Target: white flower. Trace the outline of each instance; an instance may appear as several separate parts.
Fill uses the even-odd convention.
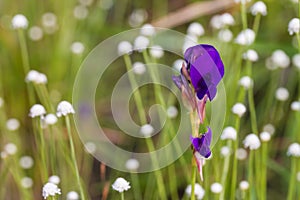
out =
[[[236,140],[237,134],[237,133],[236,129],[230,126],[229,126],[225,128],[224,129],[221,135],[221,140]]]
[[[270,141],[271,137],[271,134],[269,132],[263,131],[265,132],[260,133],[260,138],[262,142],[266,142]]]
[[[221,15],[215,15],[211,18],[210,23],[210,25],[215,29],[219,29],[223,27],[223,23],[221,17]]]
[[[49,183],[54,183],[52,184],[58,185],[60,183],[60,179],[59,176],[55,175],[53,175],[49,177],[48,180]]]
[[[140,134],[141,134],[145,137],[149,137],[154,133],[154,129],[152,125],[148,124],[146,124],[142,126],[140,130]]]
[[[18,14],[14,16],[12,20],[12,27],[15,29],[26,29],[28,26],[28,22],[27,18],[23,15],[22,14]]]
[[[230,155],[231,151],[229,147],[227,146],[223,146],[221,149],[221,155],[224,157],[226,157]]]
[[[246,108],[244,104],[240,103],[236,103],[232,108],[232,112],[240,117],[242,117],[246,111]]]
[[[141,28],[141,35],[148,36],[153,36],[155,33],[155,28],[150,24],[144,24]]]
[[[50,34],[56,33],[54,32],[57,31],[58,27],[57,20],[57,16],[53,13],[49,12],[42,14],[42,25],[44,29],[45,33]]]
[[[197,199],[198,200],[202,200],[204,198],[205,192],[205,191],[200,184],[196,183],[195,182],[194,189],[194,193]],[[190,185],[188,185],[185,191],[185,192],[190,198],[191,194],[192,186]]]
[[[289,156],[300,157],[300,144],[296,143],[292,143],[288,148],[287,155]]]
[[[58,186],[52,183],[48,183],[50,182],[46,183],[43,187],[42,192],[42,197],[43,195],[44,199],[46,199],[50,196],[55,196],[57,194],[61,194],[61,190],[62,189],[58,188]]]
[[[20,125],[20,124],[19,120],[18,120],[14,118],[10,119],[8,119],[6,123],[6,126],[9,131],[15,131],[19,129]]]
[[[245,160],[247,157],[247,151],[246,150],[242,148],[238,148],[236,152],[237,155],[237,159],[240,160]]]
[[[300,111],[300,101],[294,101],[293,103],[292,101],[291,108],[294,112],[295,111]]]
[[[259,57],[258,56],[257,52],[255,50],[251,49],[248,50],[248,51],[243,54],[243,58],[248,60],[252,62],[253,62],[257,61]]]
[[[232,32],[228,29],[223,29],[219,31],[218,36],[219,40],[223,42],[230,42],[232,40],[233,36]]]
[[[45,109],[42,105],[38,104],[36,104],[32,106],[30,110],[29,116],[33,118],[38,117],[42,117],[46,114],[46,110]]]
[[[204,35],[205,32],[203,27],[200,23],[196,22],[194,22],[190,24],[187,30],[187,32],[189,35],[193,35],[199,37],[203,35]]]
[[[181,71],[182,65],[182,64],[186,62],[182,59],[178,59],[174,61],[173,65],[173,69],[174,69],[179,72]]]
[[[236,43],[240,45],[250,45],[254,42],[255,38],[255,33],[254,31],[250,29],[246,29],[246,30],[241,31],[238,35],[235,40]]]
[[[119,179],[118,177],[112,185],[112,188],[117,191],[121,193],[130,189],[132,187],[128,184],[131,184],[128,182],[123,178],[119,177]]]
[[[258,137],[254,133],[250,133],[252,134],[247,135],[243,142],[245,148],[249,148],[251,150],[255,150],[259,148],[261,144],[261,143]]]
[[[21,168],[25,169],[29,169],[32,168],[32,167],[34,163],[34,161],[32,157],[30,156],[22,156],[19,161],[19,163],[21,167]]]
[[[137,27],[144,23],[148,16],[147,12],[143,9],[135,9],[130,15],[128,21],[129,25],[132,27]]]
[[[231,26],[235,24],[235,21],[233,17],[230,13],[223,13],[220,17],[222,23],[222,27],[229,26]]]
[[[288,30],[290,35],[297,34],[299,33],[300,26],[300,22],[299,18],[294,18],[291,20],[290,21],[288,25]]]
[[[272,54],[271,59],[272,63],[277,67],[283,68],[287,68],[290,64],[290,59],[284,51],[280,50],[275,50]]]
[[[167,108],[167,116],[172,119],[177,117],[178,113],[178,111],[176,107],[175,106],[171,106]]]
[[[159,58],[163,57],[164,53],[164,52],[161,46],[157,45],[155,45],[151,47],[150,48],[149,52],[152,57],[155,58],[159,59]]]
[[[144,36],[139,36],[135,39],[134,44],[134,50],[142,51],[148,47],[150,42],[149,39]]]
[[[30,70],[27,75],[25,79],[26,82],[32,82],[36,84],[45,84],[47,83],[47,79],[46,75],[35,70]]]
[[[96,145],[92,142],[86,142],[88,143],[84,143],[86,144],[84,145],[87,152],[91,154],[95,153],[97,149]]]
[[[85,8],[87,7],[83,5],[79,5],[75,7],[73,11],[73,14],[74,18],[79,19],[77,20],[82,20],[86,18],[87,17],[89,12],[87,8]]]
[[[65,101],[61,101],[58,105],[57,107],[57,111],[56,115],[59,117],[63,116],[67,116],[69,114],[74,114],[75,112],[74,108],[73,107],[69,102]]]
[[[85,48],[83,44],[84,43],[78,42],[73,42],[71,45],[71,50],[73,54],[78,54],[76,55],[82,54]]]
[[[38,41],[42,39],[43,37],[43,31],[40,27],[36,26],[34,26],[30,28],[28,32],[28,34],[29,38],[33,41]]]
[[[271,124],[267,124],[263,127],[263,131],[265,131],[271,134],[272,135],[273,135],[275,131],[275,127]]]
[[[132,49],[132,46],[130,42],[126,41],[123,41],[119,43],[118,46],[118,52],[119,56],[126,54],[127,54],[131,53]]]
[[[33,182],[32,178],[28,177],[24,177],[21,179],[21,183],[22,187],[28,189],[26,188],[31,188],[33,184]]]
[[[295,54],[297,55],[294,55],[292,59],[293,65],[297,67],[297,69],[299,69],[300,71],[300,54]]]
[[[243,76],[239,81],[239,85],[240,85],[246,89],[248,89],[252,87],[253,85],[253,80],[248,76]]]
[[[68,192],[66,196],[66,200],[79,200],[79,194],[75,191],[71,191],[69,192]]]
[[[7,143],[4,147],[4,151],[9,155],[14,155],[17,151],[18,150],[16,145],[13,143]]]
[[[260,14],[264,16],[267,15],[267,8],[264,2],[260,1],[256,2],[250,9],[250,10],[252,14],[252,15],[256,16],[254,15]]]
[[[140,75],[145,73],[146,72],[146,68],[144,63],[140,62],[135,62],[132,67],[133,72],[136,74]]]
[[[289,91],[285,88],[281,87],[276,90],[276,95],[275,95],[277,100],[281,101],[285,101],[287,100],[289,96]]]
[[[47,114],[44,120],[47,125],[53,125],[57,122],[57,118],[56,115],[52,114]]]
[[[222,192],[223,188],[221,184],[216,182],[214,183],[210,186],[210,188],[213,193],[218,194]]]
[[[128,159],[125,164],[126,169],[128,169],[130,171],[135,171],[139,168],[139,164],[140,165],[138,160],[133,158],[129,159]]]
[[[239,188],[242,190],[248,190],[249,189],[249,185],[248,181],[243,180],[243,182],[242,180],[239,184]]]
[[[0,96],[0,108],[4,105],[4,101]]]

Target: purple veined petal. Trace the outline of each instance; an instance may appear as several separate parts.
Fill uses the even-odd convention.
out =
[[[193,138],[191,135],[191,139],[190,137],[193,146],[195,150],[196,151],[202,156],[205,158],[209,158],[211,156],[210,143],[211,145],[212,134],[211,130],[208,126],[208,131],[199,138],[197,137]]]
[[[201,100],[197,99],[196,98],[197,104],[197,110],[198,116],[200,120],[200,124],[202,124],[204,122],[205,114],[205,107],[207,99],[207,96],[204,96]]]

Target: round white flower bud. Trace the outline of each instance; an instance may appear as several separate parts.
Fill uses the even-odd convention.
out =
[[[43,199],[47,199],[50,196],[55,196],[57,194],[61,194],[61,189],[57,187],[57,185],[47,182],[49,183],[47,183],[43,186],[42,195],[45,198]]]
[[[260,134],[260,138],[262,142],[266,142],[270,141],[271,137],[271,134],[269,132],[265,132],[265,131],[261,133]]]
[[[167,116],[172,119],[176,118],[178,114],[178,111],[176,107],[175,106],[171,106],[167,108]]]
[[[300,157],[300,144],[296,143],[292,143],[288,148],[287,155],[289,156]]]
[[[190,24],[187,30],[188,35],[193,35],[197,37],[199,37],[203,35],[204,35],[205,32],[203,27],[200,23],[196,22],[194,22]]]
[[[249,148],[251,150],[255,150],[259,148],[261,144],[261,143],[258,137],[256,136],[258,135],[256,135],[252,133],[252,134],[247,135],[243,142],[245,148]]]
[[[32,106],[30,110],[29,116],[33,118],[38,117],[42,117],[46,114],[46,110],[45,109],[42,105],[38,104],[36,104]]]
[[[300,101],[294,101],[293,103],[292,101],[291,108],[294,112],[295,111],[300,111]]]
[[[79,194],[75,191],[71,191],[67,193],[66,198],[68,200],[79,200],[80,199]]]
[[[131,171],[135,171],[139,168],[139,164],[140,165],[138,160],[133,158],[129,159],[128,159],[125,164],[126,169],[130,170]]]
[[[272,136],[275,132],[275,127],[271,124],[267,124],[263,127],[263,131],[265,131],[271,134]]]
[[[56,116],[57,115],[51,114],[47,114],[44,120],[45,120],[46,124],[48,125],[52,125],[56,124],[57,120],[58,120]]]
[[[248,154],[246,150],[242,148],[238,148],[236,152],[236,158],[239,160],[245,160],[246,159]]]
[[[297,55],[294,55],[292,59],[293,65],[297,67],[297,69],[299,69],[300,71],[300,54],[295,54]]]
[[[198,200],[200,200],[204,198],[205,192],[205,191],[200,184],[196,183],[195,182],[194,189],[194,193],[197,199]],[[191,185],[188,185],[185,191],[186,194],[190,197],[191,197],[191,193],[192,189]]]
[[[88,16],[89,12],[87,8],[85,7],[87,6],[79,5],[75,7],[73,11],[73,14],[74,18],[79,19],[77,20],[82,20],[86,18]]]
[[[222,192],[223,188],[221,184],[216,182],[214,183],[210,186],[210,188],[212,192],[213,193],[218,194]]]
[[[236,129],[230,126],[229,126],[225,128],[224,129],[221,135],[221,140],[236,140],[237,134],[237,133]]]
[[[228,29],[223,29],[219,31],[218,36],[219,40],[223,42],[230,42],[232,40],[233,36],[232,32]]]
[[[146,124],[142,126],[140,130],[140,134],[144,136],[145,137],[149,137],[154,133],[154,129],[152,125],[148,124]]]
[[[27,18],[23,15],[22,14],[18,14],[14,16],[12,20],[12,25],[13,29],[26,29],[28,26],[28,22]]]
[[[271,59],[273,63],[276,67],[285,68],[287,68],[290,64],[290,59],[284,51],[280,50],[275,50],[272,54]]]
[[[130,42],[126,41],[123,41],[119,43],[118,46],[118,52],[119,56],[126,54],[130,54],[132,50],[132,46]]]
[[[248,51],[243,54],[243,58],[253,62],[257,61],[259,57],[258,56],[257,52],[255,50],[251,49],[248,50]]]
[[[73,108],[72,104],[68,103],[70,102],[65,101],[61,101],[58,105],[57,107],[57,111],[56,115],[59,117],[68,115],[69,114],[74,114],[75,112],[74,108]]]
[[[297,34],[299,33],[300,26],[300,22],[299,18],[294,18],[291,20],[290,21],[288,25],[288,31],[290,35]]]
[[[134,49],[139,51],[143,51],[144,50],[148,47],[150,42],[149,39],[144,36],[139,36],[135,39],[134,44]]]
[[[140,75],[145,73],[146,72],[146,68],[144,63],[140,62],[136,62],[134,63],[132,68],[134,73]]]
[[[4,147],[5,152],[9,155],[13,155],[16,154],[17,150],[18,150],[16,145],[13,143],[7,143]]]
[[[215,29],[219,29],[223,27],[223,24],[222,20],[221,15],[214,15],[211,19],[210,21],[210,25]]]
[[[141,28],[141,35],[147,36],[151,36],[155,35],[155,28],[150,24],[144,24]]]
[[[7,130],[11,131],[15,131],[19,129],[20,125],[20,123],[18,119],[12,118],[13,119],[8,119],[6,123],[6,126]]]
[[[80,55],[78,54],[82,54],[85,48],[83,44],[80,42],[74,42],[72,43],[70,48],[72,53],[75,54]]]
[[[173,65],[173,69],[174,69],[179,72],[181,71],[182,65],[182,64],[186,62],[182,59],[178,59],[174,61]]]
[[[286,101],[289,97],[289,91],[285,88],[281,87],[276,90],[276,95],[275,95],[277,100],[282,101]]]
[[[28,34],[29,38],[33,41],[38,41],[42,39],[43,37],[43,31],[40,27],[36,26],[34,26],[30,28],[28,32]]]
[[[55,175],[53,175],[48,178],[48,182],[52,183],[56,185],[58,185],[60,183],[60,179],[59,176]]]
[[[132,187],[128,184],[131,184],[123,178],[119,177],[119,179],[118,177],[112,185],[112,188],[117,191],[121,193],[130,189]]]
[[[248,190],[249,189],[249,185],[248,181],[243,180],[243,182],[242,180],[239,184],[239,188],[244,191],[244,190]]]
[[[230,155],[231,151],[229,147],[227,146],[223,146],[221,149],[221,155],[224,157],[226,157]]]
[[[34,163],[34,161],[32,157],[30,156],[22,156],[19,161],[19,163],[21,167],[21,168],[25,169],[29,169],[32,168],[32,167]]]
[[[249,76],[246,76],[242,77],[239,81],[239,85],[240,85],[246,89],[248,89],[252,87],[253,85],[253,81]]]
[[[246,29],[246,30],[241,31],[238,35],[235,40],[236,43],[240,45],[250,45],[254,42],[255,38],[255,33],[254,31],[250,29]]]
[[[227,26],[231,26],[235,24],[235,21],[233,17],[230,13],[225,13],[221,15],[220,18],[222,23],[222,27]]]
[[[250,10],[252,14],[252,15],[257,16],[255,15],[260,14],[264,16],[267,15],[267,8],[264,2],[260,1],[256,2],[250,9]]]
[[[21,186],[26,189],[29,188],[31,188],[33,186],[33,182],[32,178],[28,177],[23,177],[21,180]]]
[[[155,45],[149,48],[151,49],[149,50],[150,54],[153,58],[157,58],[158,59],[162,57],[163,57],[164,53],[164,51],[161,46],[157,45]]]
[[[236,103],[232,108],[232,112],[240,117],[241,117],[245,114],[246,110],[246,108],[244,104],[240,103]]]

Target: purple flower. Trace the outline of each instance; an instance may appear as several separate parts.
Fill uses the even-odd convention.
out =
[[[191,136],[190,138],[195,151],[199,153],[202,157],[207,158],[209,158],[211,155],[210,145],[212,136],[212,133],[210,127],[208,127],[208,131],[200,136],[201,137],[195,137],[195,138]]]
[[[218,84],[221,80],[224,75],[224,66],[219,54],[217,50],[213,46],[205,44],[200,44],[187,49],[184,55],[184,58],[187,63],[187,70],[189,74],[192,86],[193,86],[198,98],[201,100],[206,95],[208,96],[209,100],[213,100],[216,94],[217,88],[216,88]]]

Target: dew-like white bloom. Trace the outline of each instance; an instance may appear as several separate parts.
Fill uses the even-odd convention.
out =
[[[292,143],[288,148],[287,153],[288,156],[300,157],[300,144],[296,143]]]
[[[300,71],[300,54],[295,54],[297,55],[294,55],[292,59],[293,65],[297,67],[297,69],[299,69]]]
[[[28,22],[27,18],[23,15],[22,14],[18,14],[14,16],[11,23],[12,23],[12,28],[15,29],[26,29],[28,26]]]
[[[12,118],[10,119],[8,119],[6,123],[6,128],[10,131],[15,131],[19,129],[20,125],[20,123],[18,119]]]
[[[31,188],[33,184],[33,182],[32,178],[28,177],[23,177],[21,180],[21,184],[23,188],[28,189],[26,188]]]
[[[223,187],[220,183],[217,182],[213,183],[210,187],[210,191],[211,189],[212,193],[218,194],[222,192],[223,188]]]
[[[241,117],[245,114],[246,110],[246,108],[244,104],[240,103],[236,103],[232,108],[232,112],[240,117]]]
[[[275,95],[277,100],[282,101],[286,101],[289,97],[289,91],[285,88],[281,87],[276,90],[276,94]]]
[[[221,155],[224,157],[226,157],[230,155],[231,151],[229,147],[227,146],[223,146],[221,149]]]
[[[154,27],[150,24],[144,24],[141,28],[141,32],[140,30],[141,35],[147,36],[151,36],[155,35],[156,32]]]
[[[0,108],[4,105],[4,101],[0,96]]]
[[[44,31],[48,34],[53,34],[58,28],[57,20],[57,16],[53,13],[49,12],[42,14],[42,25],[44,29]]]
[[[72,191],[68,192],[66,196],[66,200],[79,200],[80,199],[79,194],[75,191]]]
[[[230,13],[222,13],[224,14],[220,15],[220,18],[222,23],[222,27],[231,26],[235,24],[235,21],[233,17]]]
[[[8,155],[12,155],[16,154],[18,150],[17,146],[13,143],[8,143],[4,146],[4,150]]]
[[[247,76],[243,76],[239,81],[239,85],[240,85],[246,89],[248,89],[252,87],[253,85],[253,79],[252,81],[251,77]]]
[[[237,159],[240,160],[245,160],[246,159],[248,154],[246,150],[242,148],[238,148],[236,152],[237,156]]]
[[[46,75],[35,70],[30,70],[26,76],[25,81],[28,82],[32,82],[36,84],[46,84],[47,82],[47,77]]]
[[[160,59],[159,58],[163,57],[164,53],[164,51],[162,47],[158,45],[155,45],[151,47],[149,51],[150,55],[154,58]]]
[[[202,200],[204,198],[205,192],[205,191],[200,184],[196,183],[195,182],[194,189],[194,193],[197,199],[198,200]],[[188,185],[185,191],[185,192],[189,197],[191,196],[192,186],[190,185]]]
[[[61,194],[61,190],[62,189],[58,188],[58,186],[52,183],[48,183],[50,182],[46,183],[43,187],[42,192],[42,197],[43,195],[44,199],[46,199],[50,196],[54,196],[58,194],[58,195]]]
[[[243,58],[252,62],[254,62],[258,60],[259,59],[258,55],[256,51],[252,49],[249,49],[248,51],[243,54]]]
[[[146,71],[146,67],[144,63],[140,62],[135,62],[132,67],[133,72],[136,74],[140,75],[145,73]]]
[[[132,52],[132,44],[130,42],[126,41],[121,41],[118,45],[118,52],[119,56],[126,54],[128,54]]]
[[[300,111],[300,101],[294,101],[293,103],[292,101],[291,108],[294,112],[295,111]]]
[[[79,2],[81,5],[88,6],[92,5],[92,4],[94,0],[79,0]]]
[[[244,29],[246,30],[242,30],[238,35],[235,40],[236,43],[240,45],[250,45],[254,42],[255,38],[255,32],[251,29]]]
[[[57,111],[56,115],[59,117],[64,116],[66,116],[70,114],[74,114],[75,112],[74,108],[73,108],[72,104],[68,103],[70,102],[65,101],[61,101],[58,105],[57,107]]]
[[[288,31],[290,35],[297,34],[299,33],[300,26],[300,22],[299,18],[294,18],[291,20],[290,21],[288,25]]]
[[[135,9],[130,15],[128,21],[128,22],[131,27],[137,27],[141,25],[145,22],[148,17],[148,16],[147,12],[143,9]]]
[[[267,124],[263,127],[263,131],[265,131],[271,134],[272,136],[275,132],[275,127],[271,124]]]
[[[74,42],[72,43],[70,48],[72,53],[75,54],[80,55],[78,54],[82,54],[85,48],[83,44],[84,43],[78,42]]]
[[[236,129],[230,126],[229,126],[225,128],[224,129],[221,135],[221,140],[236,140],[237,134],[237,133]]]
[[[253,133],[252,133],[248,135],[247,135],[243,142],[245,148],[249,148],[251,150],[255,150],[259,148],[261,144],[260,140],[259,140],[258,136]]]
[[[85,8],[87,7],[83,5],[79,5],[75,7],[73,11],[73,14],[74,18],[79,19],[77,20],[82,20],[86,18],[87,17],[89,12],[87,8]]]
[[[43,30],[38,26],[34,26],[32,27],[28,30],[28,34],[29,38],[33,41],[38,41],[42,39],[43,37]]]
[[[239,183],[239,188],[242,190],[248,190],[249,189],[249,185],[248,181],[244,180]]]
[[[148,47],[150,42],[148,38],[144,36],[139,36],[135,39],[134,44],[134,50],[142,51]]]
[[[45,110],[44,106],[43,106],[39,104],[36,104],[32,106],[30,110],[29,116],[33,118],[38,117],[42,117],[46,114],[46,110]]]
[[[271,60],[275,66],[282,68],[287,68],[290,64],[290,58],[288,56],[284,51],[280,50],[276,50],[272,53]]]
[[[116,191],[120,192],[121,193],[130,189],[132,187],[128,184],[131,184],[123,178],[121,177],[119,177],[119,179],[118,177],[112,185],[112,188]]]
[[[210,23],[210,25],[215,29],[221,29],[223,27],[222,18],[221,20],[221,15],[215,15],[211,18]]]
[[[223,29],[219,31],[218,36],[219,40],[223,42],[230,42],[232,40],[233,36],[232,32],[228,29]]]
[[[19,161],[19,163],[21,167],[21,168],[25,169],[29,169],[32,168],[32,167],[34,163],[34,161],[32,157],[30,156],[22,156]]]
[[[56,124],[57,120],[58,120],[56,116],[57,115],[51,114],[47,114],[44,120],[47,125],[52,125]]]
[[[265,132],[260,133],[260,138],[262,142],[266,142],[270,141],[271,137],[271,134],[269,132],[263,131]]]
[[[174,61],[173,65],[173,69],[174,69],[179,72],[181,71],[182,65],[182,64],[186,62],[182,59],[178,59]]]
[[[177,117],[178,113],[178,109],[174,106],[169,106],[167,109],[167,116],[172,119]]]
[[[234,0],[235,4],[236,3],[246,4],[247,2],[251,2],[251,0]]]
[[[49,183],[54,183],[52,184],[58,185],[60,183],[60,179],[59,176],[55,175],[53,175],[49,177],[48,180]]]
[[[128,159],[125,164],[126,169],[127,169],[131,171],[136,171],[139,167],[140,165],[138,160],[133,158],[129,159]]]
[[[84,143],[86,144],[84,145],[87,152],[91,154],[95,153],[97,149],[96,145],[94,144],[96,143],[90,142],[86,142],[88,143]]]
[[[195,37],[199,37],[203,35],[204,35],[205,32],[203,27],[200,23],[196,22],[194,22],[189,25],[187,30],[187,34],[197,36]]]
[[[267,8],[264,2],[260,1],[259,1],[254,4],[253,5],[250,9],[250,10],[252,14],[252,15],[257,16],[255,15],[260,14],[264,16],[267,15]]]
[[[140,134],[144,136],[145,137],[150,137],[154,132],[155,131],[152,125],[148,124],[146,124],[142,126],[140,130]]]

